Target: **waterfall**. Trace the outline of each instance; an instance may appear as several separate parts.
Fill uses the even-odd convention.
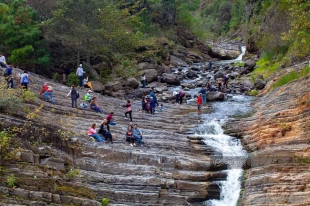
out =
[[[246,49],[246,46],[242,46],[241,49],[241,54],[234,60],[237,61],[242,61],[242,58],[245,53]]]

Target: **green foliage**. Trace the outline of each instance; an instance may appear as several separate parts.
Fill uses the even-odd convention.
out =
[[[263,75],[265,79],[266,78],[270,77],[273,73],[277,71],[281,64],[280,62],[275,62],[274,55],[274,53],[272,52],[268,52],[264,54],[261,59],[260,59],[256,62],[257,68],[251,73],[252,79],[254,79],[258,76]]]
[[[244,67],[245,63],[246,62],[236,62],[235,61],[234,66],[243,67]]]
[[[247,95],[252,96],[257,96],[259,92],[256,90],[250,90],[252,91],[248,91],[247,94]]]
[[[8,187],[12,188],[15,187],[15,183],[16,179],[13,173],[12,175],[8,176],[6,182]]]
[[[128,59],[124,59],[121,64],[116,66],[113,71],[112,77],[119,77],[126,78],[134,76],[137,72],[136,66],[136,62]]]
[[[54,73],[52,78],[55,82],[56,80],[57,82],[59,75],[58,73]]]
[[[32,92],[28,90],[22,90],[22,92],[21,90],[22,94],[21,98],[23,102],[35,102],[37,100],[37,96]]]
[[[309,74],[310,72],[310,67],[305,67],[305,68],[300,71],[301,72],[292,71],[289,73],[281,77],[280,78],[278,81],[273,84],[272,88],[276,88],[286,84],[296,79],[298,79]]]
[[[67,82],[65,83],[69,86],[74,85],[79,85],[79,80],[75,73],[70,73],[67,78]]]
[[[74,178],[79,176],[81,172],[80,169],[71,169],[66,175],[67,178],[70,179]]]
[[[12,89],[7,89],[7,84],[5,80],[1,78],[0,83],[0,112],[7,113],[12,113],[10,114],[16,113],[20,110],[22,105],[21,91],[20,90]]]
[[[108,198],[103,198],[102,201],[102,206],[108,206],[108,205],[110,201]]]
[[[3,47],[5,52],[10,53],[10,55],[8,59],[11,63],[23,66],[28,69],[33,69],[36,63],[37,64],[49,63],[49,56],[45,49],[42,46],[42,42],[40,39],[41,31],[40,33],[39,25],[36,21],[36,13],[34,9],[26,4],[26,0],[9,0],[7,4],[0,4],[0,11],[3,15],[0,15],[0,30],[1,38],[4,40],[0,42],[0,46]]]

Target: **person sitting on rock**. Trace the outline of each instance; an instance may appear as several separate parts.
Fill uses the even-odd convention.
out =
[[[134,139],[138,141],[140,146],[142,146],[142,142],[143,136],[141,130],[139,129],[137,124],[135,124],[133,129],[132,130]]]
[[[42,95],[42,93],[45,98],[47,102],[48,100],[49,102],[49,96],[51,100],[52,105],[53,104],[55,103],[54,100],[53,89],[52,87],[47,85],[47,83],[44,83],[41,91],[39,94]]]
[[[115,115],[113,114],[115,113],[111,112],[107,115],[106,119],[107,121],[107,129],[110,133],[110,129],[109,125],[116,125],[116,124],[115,120],[113,116]]]
[[[92,89],[92,86],[91,82],[88,81],[88,76],[86,76],[83,80],[83,84],[84,88],[88,88]]]
[[[135,145],[134,140],[134,138],[132,130],[132,126],[130,125],[129,124],[126,134],[126,141],[130,143],[130,147],[131,146]]]
[[[207,91],[216,91],[216,90],[212,84],[213,83],[208,82],[206,87],[207,89]]]
[[[91,137],[92,137],[99,142],[104,142],[100,136],[101,135],[97,134],[96,129],[96,125],[94,122],[88,130],[87,135]]]
[[[92,99],[92,93],[91,95],[92,91],[93,90],[88,90],[85,96],[84,95],[84,100],[88,102],[89,104]]]
[[[103,113],[97,102],[97,98],[96,97],[92,97],[92,99],[90,103],[91,110],[92,109],[94,110],[98,113]]]
[[[104,135],[102,136],[106,139],[104,140],[107,141],[107,139],[111,139],[110,140],[113,145],[113,141],[111,133],[108,131],[106,131],[105,126],[105,125],[108,126],[107,121],[108,120],[104,119],[101,124],[98,133],[99,134]]]

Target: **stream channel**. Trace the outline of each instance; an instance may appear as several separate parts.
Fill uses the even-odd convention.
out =
[[[235,116],[244,115],[251,111],[250,105],[253,98],[240,94],[235,94],[233,95],[229,94],[227,100],[219,102],[206,102],[212,107],[212,112],[203,114],[199,117],[202,123],[192,130],[194,136],[198,136],[203,138],[203,142],[215,152],[210,156],[214,164],[223,164],[227,165],[227,169],[223,172],[227,172],[227,180],[213,182],[219,185],[221,191],[219,200],[209,200],[203,203],[204,206],[233,206],[237,205],[241,189],[241,183],[243,172],[242,166],[247,158],[247,152],[243,147],[239,139],[228,135],[224,134],[223,126],[227,123],[227,121]],[[245,51],[245,47],[242,47],[242,53],[236,60],[221,61],[213,62],[218,67],[219,67],[239,61],[240,62]],[[200,80],[208,81],[204,77],[198,74],[199,77],[195,79],[185,79],[180,83],[193,83]],[[197,95],[201,88],[196,88],[185,91],[193,96]],[[192,66],[199,67],[206,67],[208,62],[192,65]],[[177,91],[182,89],[180,85],[179,87],[173,87],[168,90],[172,91]],[[187,100],[187,104],[195,104],[195,99]],[[190,67],[183,67],[182,72],[187,72]],[[208,70],[204,76],[213,75]],[[175,72],[179,72],[180,70],[176,69]],[[211,78],[212,81],[213,76]]]

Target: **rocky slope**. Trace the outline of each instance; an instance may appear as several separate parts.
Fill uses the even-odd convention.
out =
[[[129,121],[124,119],[124,109],[119,105],[125,102],[119,99],[96,95],[105,114],[98,114],[88,109],[71,109],[71,101],[69,97],[65,97],[69,90],[67,86],[52,82],[40,76],[32,75],[31,90],[38,94],[44,81],[46,81],[54,87],[55,105],[45,101],[44,97],[40,96],[36,103],[27,105],[29,109],[37,114],[32,123],[26,129],[31,135],[18,136],[19,145],[23,148],[20,154],[20,161],[7,165],[1,171],[2,175],[0,183],[0,205],[101,205],[101,198],[110,198],[112,205],[195,205],[208,199],[219,199],[219,186],[210,182],[226,178],[226,174],[221,171],[221,166],[212,165],[209,158],[206,154],[210,153],[210,149],[205,147],[199,139],[189,139],[187,136],[190,131],[198,122],[195,107],[166,104],[166,112],[152,115],[139,112],[140,106],[140,101],[133,102],[133,123],[137,123],[144,132],[145,147],[131,147],[124,141],[124,135]],[[111,126],[111,131],[117,136],[114,144],[102,144],[95,142],[86,136],[87,129],[94,121],[98,126],[102,119],[111,111],[115,112],[116,126]],[[1,115],[2,126],[6,127],[13,126],[23,127],[27,122],[20,118]],[[13,173],[16,178],[14,188],[7,187],[6,180]],[[80,90],[82,98],[87,90]],[[84,102],[80,98],[79,103]]]
[[[309,163],[310,153],[309,136],[310,138],[310,105],[309,103],[310,95],[309,91],[310,81],[309,75],[301,79],[295,80],[286,85],[270,91],[272,83],[279,78],[280,73],[286,73],[297,68],[289,68],[282,71],[271,78],[261,96],[253,106],[256,111],[252,116],[230,125],[232,128],[231,133],[238,133],[242,138],[243,144],[250,153],[250,157],[247,165],[249,169],[247,169],[244,182],[244,191],[240,201],[242,205],[292,205],[297,206],[306,205],[310,205],[310,200],[309,196],[310,192],[309,180],[310,176],[309,171],[310,167]]]

